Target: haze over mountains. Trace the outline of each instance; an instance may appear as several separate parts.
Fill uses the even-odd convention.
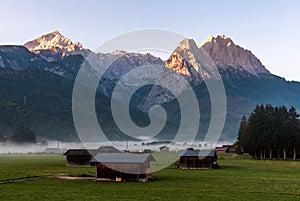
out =
[[[227,100],[227,116],[221,140],[226,141],[235,141],[239,124],[242,116],[250,113],[256,104],[267,104],[293,106],[300,110],[299,97],[300,99],[300,82],[289,82],[282,78],[270,73],[260,61],[249,51],[235,44],[229,37],[224,35],[210,36],[198,46],[193,39],[184,39],[165,62],[150,54],[128,53],[121,51],[117,51],[110,53],[95,53],[85,48],[78,42],[73,42],[58,32],[57,30],[26,43],[22,46],[0,46],[0,137],[9,133],[18,125],[22,124],[32,128],[40,138],[45,138],[67,140],[77,140],[72,118],[71,104],[73,84],[80,66],[91,53],[98,61],[99,65],[94,69],[96,74],[109,57],[119,57],[105,73],[99,84],[96,105],[99,123],[112,139],[124,139],[124,134],[118,129],[113,120],[110,108],[110,100],[113,90],[117,83],[127,72],[144,65],[156,65],[158,73],[168,69],[184,76],[193,87],[201,110],[201,118],[198,136],[200,140],[206,132],[211,120],[210,112],[211,108],[209,94],[203,79],[210,81],[220,79],[215,69],[206,67],[205,62],[213,62],[219,71],[225,87]],[[173,94],[160,86],[146,86],[136,92],[130,103],[131,116],[138,125],[145,126],[149,123],[148,111],[154,104],[162,104],[168,114],[167,125],[157,137],[161,139],[172,139],[172,133],[176,133],[180,119],[180,109]],[[184,95],[185,88],[181,82],[174,82],[178,91]],[[205,61],[201,56],[205,52],[212,61]],[[119,100],[121,105],[123,100]]]

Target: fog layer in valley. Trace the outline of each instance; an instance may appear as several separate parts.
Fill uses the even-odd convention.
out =
[[[18,145],[6,143],[0,143],[0,154],[17,154],[40,153],[53,153],[51,154],[57,153],[62,154],[68,149],[77,149],[81,148],[96,149],[102,146],[114,146],[120,150],[127,150],[133,152],[142,152],[146,149],[149,149],[154,152],[159,151],[159,148],[163,146],[168,146],[171,151],[175,151],[184,149],[190,147],[196,149],[212,149],[217,146],[221,146],[227,144],[233,144],[229,142],[223,142],[219,144],[211,144],[203,142],[195,142],[192,144],[188,144],[184,142],[169,143],[159,142],[141,142],[131,141],[127,142],[125,141],[119,142],[121,141],[115,141],[103,143],[88,143],[84,144],[78,143],[68,143],[64,142],[50,141],[47,145],[35,144],[30,144]]]

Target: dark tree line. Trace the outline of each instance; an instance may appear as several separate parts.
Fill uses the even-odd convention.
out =
[[[293,157],[293,160],[296,160],[297,150],[300,146],[300,126],[299,115],[294,107],[292,107],[288,110],[285,106],[275,107],[271,105],[257,105],[253,112],[252,112],[247,120],[245,116],[243,116],[240,126],[238,136],[238,144],[242,152],[246,152],[250,154],[255,158],[265,159],[267,154],[267,158],[271,159],[275,157],[279,158],[287,159],[287,157]]]
[[[36,143],[36,140],[34,132],[29,128],[25,128],[24,126],[18,126],[12,134],[11,139],[12,144],[13,143],[19,144],[30,143]]]

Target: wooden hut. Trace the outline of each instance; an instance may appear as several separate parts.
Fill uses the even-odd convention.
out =
[[[221,147],[228,147],[228,152],[232,154],[236,154],[236,147],[233,145],[224,145]]]
[[[99,153],[90,161],[97,164],[96,178],[99,180],[106,180],[127,181],[131,181],[146,180],[152,177],[150,166],[150,162],[155,160],[151,154],[144,154],[122,153]]]
[[[121,151],[112,146],[102,146],[97,149],[70,149],[66,151],[63,155],[66,156],[66,165],[69,166],[87,166],[96,165],[92,163],[91,164],[91,159],[99,153],[120,153]]]
[[[177,153],[180,157],[179,163],[177,166],[178,168],[187,169],[205,169],[218,168],[216,151],[214,150],[197,150],[190,149],[186,150],[181,150]]]
[[[169,147],[167,146],[161,146],[163,147],[159,147],[160,152],[169,152]]]
[[[91,166],[90,160],[92,159],[94,155],[96,155],[98,150],[96,149],[69,149],[62,155],[66,156],[66,166]]]
[[[144,149],[144,151],[142,152],[147,153],[152,153],[152,150],[150,149]]]

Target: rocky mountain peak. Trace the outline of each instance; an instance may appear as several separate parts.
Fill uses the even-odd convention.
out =
[[[185,38],[185,39],[181,41],[177,47],[177,51],[179,49],[184,50],[188,50],[193,51],[197,49],[198,49],[198,48],[194,40],[193,39]]]
[[[229,37],[225,35],[221,34],[222,35],[218,35],[215,37],[211,35],[206,38],[200,45],[200,47],[201,47],[208,43],[213,43],[217,44],[221,46],[228,46],[235,45],[230,37]]]
[[[173,52],[168,59],[165,64],[166,67],[184,75],[189,76],[193,75],[191,71],[198,67],[198,64],[196,58],[194,54],[198,51],[198,47],[193,39],[187,39],[187,38],[182,41],[181,41],[177,47]],[[190,67],[193,66],[193,69]]]
[[[24,44],[24,46],[28,48],[30,51],[35,52],[42,50],[50,50],[53,52],[64,52],[62,53],[74,52],[82,50],[82,44],[78,42],[73,42],[68,38],[64,36],[57,30],[56,30],[52,32],[41,36],[36,39],[35,39]]]
[[[113,51],[112,54],[127,54],[127,52],[122,50],[117,49]]]
[[[232,39],[227,36],[223,35],[219,35],[215,37],[214,36],[210,36],[205,40],[201,43],[200,48],[204,49],[215,63],[217,67],[224,69],[229,68],[234,68],[240,70],[244,70],[251,74],[258,76],[261,74],[271,74],[263,65],[258,58],[253,55],[251,51],[245,49],[235,44]]]
[[[204,51],[198,48],[194,40],[192,39],[184,39],[184,40],[180,42],[176,49],[173,52],[165,63],[166,67],[173,70],[178,73],[185,75],[191,83],[197,84],[200,83],[203,79],[210,78],[213,76],[214,72],[211,71],[211,69],[207,68],[209,66],[206,64],[207,60],[203,54]]]

